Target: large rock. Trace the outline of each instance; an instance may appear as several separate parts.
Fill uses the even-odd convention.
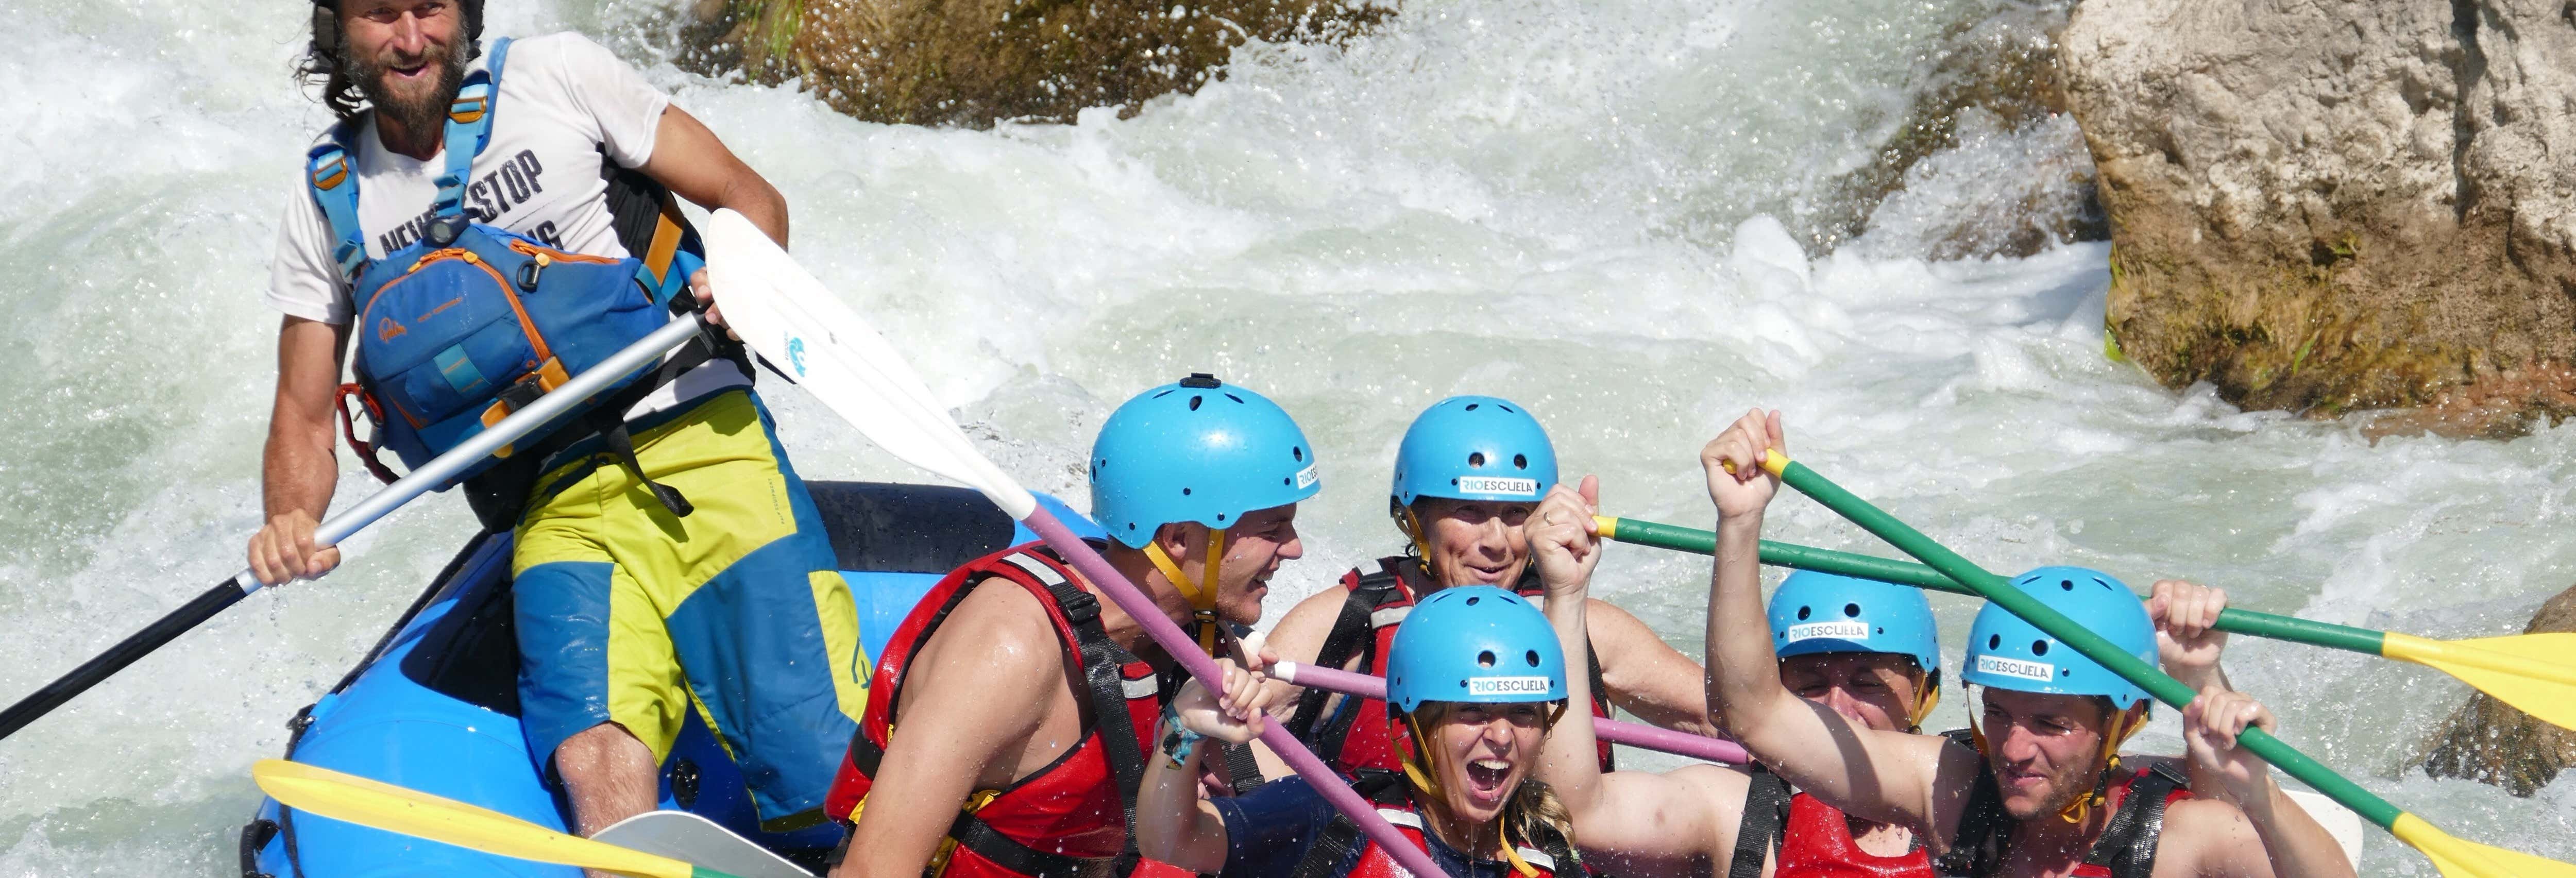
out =
[[[2206,380],[2243,406],[2328,412],[2468,399],[2514,411],[2576,412],[2576,380],[2564,367],[2576,354],[2576,126],[2576,6],[2553,0],[2083,0],[2058,43],[2067,96],[2095,161],[2114,248],[2108,320],[2119,349],[2170,386]]]
[[[698,0],[687,63],[702,72],[740,71],[752,79],[773,84],[792,78],[843,113],[874,122],[984,126],[1008,119],[1071,121],[1081,109],[1100,106],[1133,107],[1164,92],[1190,92],[1220,73],[1233,48],[1251,37],[1268,41],[1338,39],[1393,12],[1369,0],[781,0]]]
[[[2530,797],[2571,764],[2576,764],[2576,732],[2540,721],[2482,693],[2473,696],[2426,742],[2424,751],[2412,761],[2433,776],[2463,778],[2498,786],[2519,797]],[[2576,587],[2545,602],[2526,628],[2525,633],[2576,632]]]

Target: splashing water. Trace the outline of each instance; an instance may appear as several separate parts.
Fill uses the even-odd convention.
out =
[[[1467,391],[1517,398],[1548,422],[1569,472],[1601,474],[1608,512],[1696,525],[1712,519],[1693,454],[1715,430],[1752,405],[1784,407],[1800,458],[1998,571],[2061,562],[2225,585],[2239,606],[2442,637],[2506,633],[2576,573],[2576,542],[2557,538],[2576,490],[2576,430],[2557,428],[2505,444],[2404,437],[2368,444],[2354,425],[2234,411],[2201,388],[2173,394],[2101,354],[2105,247],[2078,243],[2011,260],[1926,262],[1960,226],[2069,202],[2051,181],[2084,161],[2070,122],[1961,123],[1961,144],[1916,166],[1855,245],[1812,256],[1779,218],[1816,212],[1830,181],[1868,163],[1911,101],[1907,77],[1945,28],[1989,12],[1979,0],[1519,0],[1414,2],[1387,28],[1339,47],[1248,45],[1224,81],[1120,119],[975,132],[876,126],[834,115],[799,93],[693,78],[664,63],[671,9],[641,0],[494,3],[494,33],[583,29],[637,62],[789,196],[798,255],[895,340],[1007,470],[1082,503],[1079,463],[1096,423],[1125,395],[1190,371],[1210,371],[1273,395],[1318,441],[1328,491],[1302,511],[1309,555],[1280,574],[1271,613],[1397,544],[1380,494],[1402,426],[1429,401]],[[234,570],[255,526],[276,317],[258,301],[279,210],[303,146],[328,116],[289,85],[302,9],[218,14],[168,0],[27,0],[0,77],[13,124],[0,143],[0,300],[15,361],[0,377],[13,416],[0,421],[0,612],[16,623],[0,647],[14,699]],[[354,539],[340,573],[256,597],[0,745],[0,875],[211,874],[231,868],[235,833],[256,800],[246,767],[283,749],[286,718],[339,678],[473,528],[460,501],[441,495]],[[2236,680],[2281,712],[2286,739],[2466,839],[2576,858],[2576,789],[2564,780],[2531,799],[2397,771],[2402,758],[2466,690],[2431,670],[2241,638],[2229,660]],[[1706,561],[1620,546],[1603,567],[1602,590],[1697,655]],[[771,387],[786,441],[809,478],[919,479],[788,388]],[[1785,496],[1772,519],[1778,539],[1893,554],[1809,502]],[[2421,858],[2376,836],[2366,874],[2431,875]],[[1945,596],[1934,603],[1955,643],[1976,604]],[[2178,722],[2163,710],[2141,746],[2178,753]],[[373,488],[344,462],[343,503]],[[1934,720],[1965,720],[1957,697]]]

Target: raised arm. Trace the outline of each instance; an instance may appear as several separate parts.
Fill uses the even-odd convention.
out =
[[[1605,684],[1611,702],[1649,724],[1702,735],[1715,735],[1715,727],[1709,722],[1703,668],[1665,642],[1660,635],[1628,611],[1598,599],[1589,600],[1591,643],[1600,653]]]
[[[2155,581],[2145,605],[2156,627],[2161,669],[2195,691],[2233,691],[2220,663],[2228,633],[2214,628],[2218,614],[2228,606],[2225,591],[2180,580]],[[2194,796],[2232,801],[2232,792],[2198,760],[2180,757],[2153,756],[2149,758],[2181,763]]]
[[[894,732],[868,794],[868,801],[888,804],[862,809],[853,831],[849,858],[832,874],[837,878],[918,878],[970,794],[979,787],[998,788],[1009,781],[1017,761],[1012,757],[1039,731],[1067,678],[1058,637],[1036,599],[1018,587],[988,579],[963,601],[917,655],[898,706]]]
[[[313,536],[333,494],[337,473],[332,417],[349,327],[288,315],[281,323],[278,340],[278,373],[270,426],[263,454],[263,502],[266,524],[250,541],[247,555],[255,576],[269,585],[293,578],[316,578],[335,568],[340,558],[337,547],[314,549]]]
[[[1936,819],[1935,789],[1961,800],[1975,776],[1976,758],[1962,747],[1949,754],[1942,738],[1874,730],[1852,723],[1833,711],[1799,699],[1782,684],[1762,604],[1758,550],[1764,511],[1777,489],[1778,481],[1760,468],[1767,449],[1786,449],[1779,413],[1755,409],[1706,446],[1700,453],[1710,491],[1720,516],[1706,633],[1708,698],[1713,720],[1732,733],[1759,761],[1797,787],[1862,819],[1907,826],[1934,838],[1947,838],[1946,825]],[[1950,802],[1941,812],[1954,826],[1959,802]]]
[[[1262,676],[1220,659],[1226,678],[1226,697],[1221,701],[1193,679],[1182,686],[1158,731],[1157,741],[1170,741],[1177,732],[1185,752],[1150,756],[1139,792],[1134,830],[1141,855],[1201,874],[1216,874],[1224,869],[1230,848],[1225,821],[1217,808],[1198,793],[1205,760],[1216,749],[1211,739],[1240,744],[1256,739],[1267,719],[1262,710],[1269,691]]]
[[[2266,763],[2235,745],[2237,736],[2248,724],[2270,731],[2277,725],[2271,712],[2246,694],[2207,688],[2183,711],[2185,740],[2197,772],[2226,786],[2227,800],[2197,798],[2176,803],[2168,817],[2167,840],[2189,838],[2196,875],[2242,878],[2352,878],[2355,868],[2331,834],[2277,786]]]
[[[1548,734],[1537,768],[1537,779],[1549,785],[1574,821],[1575,843],[1601,866],[1624,875],[1704,876],[1727,868],[1744,794],[1743,775],[1712,766],[1696,766],[1665,774],[1600,772],[1593,726],[1580,709],[1570,709]],[[1535,564],[1548,591],[1547,616],[1565,654],[1569,704],[1580,705],[1591,699],[1589,658],[1584,648],[1593,602],[1586,600],[1589,578],[1601,550],[1588,529],[1598,499],[1595,481],[1587,477],[1580,490],[1559,484],[1530,517],[1529,536]]]

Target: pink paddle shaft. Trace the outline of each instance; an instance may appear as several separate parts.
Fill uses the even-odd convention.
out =
[[[1597,717],[1594,721],[1595,733],[1600,739],[1641,748],[1728,764],[1745,764],[1750,761],[1747,751],[1736,742]],[[1350,695],[1384,700],[1386,683],[1380,677],[1299,663],[1283,662],[1271,669],[1276,676],[1293,684]]]
[[[1221,669],[1156,604],[1042,506],[1034,509],[1022,522],[1145,629],[1146,633],[1210,691],[1222,691]],[[1406,839],[1344,781],[1277,723],[1266,721],[1260,738],[1339,811],[1356,822],[1363,832],[1402,866],[1417,876],[1445,876],[1424,850]]]

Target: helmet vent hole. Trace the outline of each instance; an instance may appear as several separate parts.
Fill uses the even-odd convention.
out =
[[[2000,645],[2000,635],[1990,635],[1988,649],[1997,649]]]
[[[1225,396],[1229,399],[1239,404],[1244,404],[1244,401],[1240,397],[1230,393],[1226,393]]]
[[[1185,496],[1190,496],[1193,492],[1192,488],[1184,487],[1180,492]]]
[[[2048,653],[2049,645],[2047,641],[2043,640],[2035,640],[2032,644],[2031,650],[2034,656],[2044,656]]]
[[[2072,670],[2071,668],[2067,669],[2061,669],[2061,676],[2071,676]]]
[[[1498,404],[1498,408],[1501,408],[1504,412],[1517,413],[1517,411],[1508,405]]]
[[[1176,392],[1175,390],[1167,389],[1159,393],[1154,394],[1151,398],[1158,399]]]
[[[1303,462],[1304,459],[1302,450],[1302,446],[1292,446],[1292,459],[1298,462]]]
[[[1528,469],[1528,463],[1526,455],[1518,454],[1514,454],[1513,461],[1515,467],[1521,469]]]
[[[2061,589],[2065,591],[2072,591],[2074,587],[2073,583],[2071,579],[2061,579]]]
[[[1472,606],[1480,602],[1481,598],[1480,596],[1472,596],[1465,599],[1465,605]]]
[[[1490,650],[1479,652],[1478,661],[1479,666],[1489,668],[1494,666],[1498,663],[1498,658],[1494,652]]]
[[[1480,407],[1481,403],[1470,403],[1464,407],[1463,411],[1473,411]]]
[[[1472,467],[1480,468],[1485,464],[1486,460],[1485,456],[1480,452],[1472,452],[1468,457],[1468,464]]]
[[[1188,404],[1189,411],[1195,411],[1199,409],[1203,402],[1203,396],[1197,395],[1193,395]]]
[[[1541,662],[1539,654],[1533,649],[1525,652],[1525,660],[1528,665],[1533,668],[1539,667]]]
[[[1886,629],[1882,626],[1875,628],[1874,633],[1877,634],[1886,634]]]
[[[1216,517],[1219,522],[1227,521],[1228,514],[1224,513],[1219,513]]]
[[[1812,613],[1812,607],[1806,606],[1800,606],[1796,614],[1798,619],[1802,621],[1809,619]]]
[[[1283,485],[1292,485],[1293,481],[1292,477],[1283,477]]]
[[[2113,586],[2108,582],[2096,576],[2093,581],[2107,589],[2113,588]]]
[[[1843,608],[1843,614],[1848,618],[1857,618],[1860,614],[1860,609],[1856,603],[1847,603]]]

